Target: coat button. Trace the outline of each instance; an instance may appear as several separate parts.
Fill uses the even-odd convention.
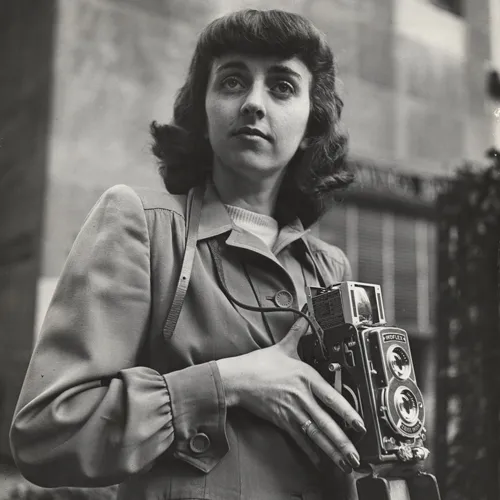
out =
[[[287,307],[291,307],[293,303],[293,297],[291,293],[286,290],[279,290],[275,295],[273,300],[278,307],[287,308]]]
[[[204,452],[209,448],[211,443],[209,437],[204,433],[198,433],[192,437],[189,442],[189,446],[192,452],[196,454],[200,454]]]

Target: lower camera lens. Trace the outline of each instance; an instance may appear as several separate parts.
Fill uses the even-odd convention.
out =
[[[400,387],[396,392],[394,396],[396,409],[399,415],[406,423],[410,425],[415,423],[418,419],[419,415],[419,411],[417,401],[415,396],[410,389]]]
[[[387,421],[397,435],[400,435],[413,438],[418,436],[422,429],[425,421],[425,409],[422,395],[416,383],[410,378],[402,382],[394,377],[389,383],[387,387],[382,389],[380,401],[382,405],[380,409],[382,416],[386,417]]]

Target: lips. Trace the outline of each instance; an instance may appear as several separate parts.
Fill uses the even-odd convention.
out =
[[[260,137],[266,140],[271,141],[271,137],[260,130],[256,128],[245,126],[236,130],[233,135],[237,136],[241,135],[254,136]]]

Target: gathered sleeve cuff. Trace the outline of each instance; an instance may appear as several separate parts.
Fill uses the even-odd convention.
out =
[[[71,486],[96,487],[117,483],[153,464],[155,459],[169,447],[173,440],[172,419],[169,394],[163,376],[149,368],[136,366],[136,361],[148,334],[151,303],[150,249],[149,233],[141,200],[132,188],[121,185],[107,190],[88,215],[68,256],[35,346],[18,402],[10,432],[11,449],[18,468],[29,481],[47,487]]]
[[[18,468],[29,481],[44,487],[97,487],[120,483],[132,475],[149,469],[164,452],[169,451],[203,471],[209,471],[228,450],[225,434],[225,401],[217,365],[212,362],[164,375],[151,368],[136,365],[149,334],[151,303],[150,235],[141,199],[133,189],[122,185],[107,190],[88,215],[68,256],[35,346],[20,394],[10,433],[11,449]]]
[[[173,372],[164,376],[170,396],[173,426],[175,435],[174,456],[187,462],[204,472],[209,472],[221,459],[229,449],[225,428],[226,422],[226,405],[223,387],[216,362],[212,361]]]

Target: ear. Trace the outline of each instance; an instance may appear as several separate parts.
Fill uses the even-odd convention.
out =
[[[303,138],[299,145],[299,149],[304,150],[309,146],[309,140],[307,138]]]

